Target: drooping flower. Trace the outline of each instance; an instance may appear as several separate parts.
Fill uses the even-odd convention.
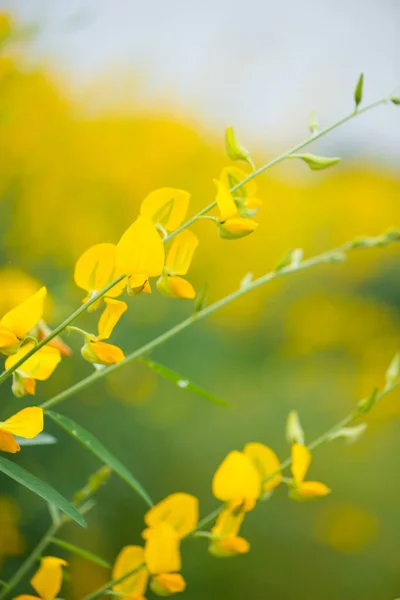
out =
[[[80,256],[76,264],[74,274],[74,278],[76,285],[86,291],[88,295],[81,301],[84,303],[123,273],[117,269],[116,262],[117,245],[110,243],[101,243],[90,247]],[[124,279],[110,289],[105,296],[113,298],[118,297],[123,291],[126,284]],[[94,310],[100,306],[102,299],[102,297],[89,307],[89,311]]]
[[[292,445],[292,464],[291,468],[293,477],[293,483],[290,492],[290,498],[300,501],[304,501],[314,499],[328,495],[331,491],[324,483],[313,481],[304,481],[312,459],[311,453],[305,445],[298,443]]]
[[[140,215],[149,219],[155,224],[160,225],[165,231],[169,232],[173,231],[179,227],[183,221],[186,215],[189,206],[190,194],[182,189],[168,188],[161,188],[150,193],[142,202],[140,210]]]
[[[157,282],[157,288],[160,292],[169,297],[187,299],[193,299],[196,293],[192,285],[180,275],[186,275],[188,271],[193,258],[194,253],[199,243],[196,235],[188,229],[184,230],[175,237],[167,256],[165,267],[161,276]]]
[[[63,574],[62,567],[68,564],[65,560],[51,556],[46,556],[41,559],[41,563],[39,568],[30,581],[32,586],[38,594],[38,597],[30,595],[20,595],[13,600],[37,600],[38,598],[41,600],[53,600],[57,597],[62,585]]]
[[[262,201],[256,197],[257,189],[257,185],[254,179],[243,185],[231,193],[240,217],[247,218],[253,217],[258,211],[262,205]],[[235,166],[230,166],[223,169],[220,176],[220,181],[230,190],[238,185],[242,181],[248,177],[248,173]]]
[[[4,422],[0,422],[0,450],[6,452],[15,453],[19,451],[20,447],[14,436],[17,436],[29,439],[35,438],[39,433],[43,431],[43,409],[36,407],[28,407],[18,412]]]
[[[251,219],[240,216],[239,212],[228,186],[222,181],[215,179],[214,182],[217,188],[216,202],[220,213],[219,221],[218,221],[220,237],[224,239],[237,239],[245,236],[253,232],[258,227],[258,223]]]
[[[4,315],[0,321],[0,352],[7,355],[12,354],[17,351],[21,342],[35,326],[42,317],[44,308],[44,302],[47,292],[46,288],[42,287],[34,294],[24,302],[20,304]]]
[[[144,600],[144,596],[148,585],[149,574],[144,561],[144,549],[139,546],[125,546],[119,553],[114,564],[112,572],[112,579],[115,580],[120,578],[127,573],[131,571],[136,571],[121,582],[113,586],[113,591],[123,597],[132,600]]]
[[[61,360],[61,355],[59,349],[46,345],[37,351],[18,367],[13,374],[13,379],[12,390],[15,396],[20,397],[27,395],[34,395],[36,388],[36,381],[45,381],[50,377]],[[5,363],[6,370],[10,368],[27,354],[31,350],[36,346],[32,341],[24,345],[14,354],[8,357]]]
[[[163,270],[165,259],[164,246],[160,236],[151,220],[147,217],[139,216],[137,220],[128,228],[122,236],[117,246],[116,260],[117,268],[128,276],[128,284],[129,288],[133,294],[137,294],[143,291],[149,293],[151,292],[149,278],[159,276]]]

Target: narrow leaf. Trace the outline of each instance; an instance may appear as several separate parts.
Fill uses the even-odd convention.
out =
[[[162,365],[153,361],[146,359],[142,359],[147,366],[159,375],[167,379],[182,389],[192,392],[192,393],[218,405],[227,406],[228,402],[216,396],[181,376],[177,373]]]
[[[363,93],[364,75],[365,74],[361,73],[354,93],[354,99],[356,107],[357,108],[360,104],[362,101]]]
[[[24,446],[47,445],[51,445],[57,443],[57,439],[53,436],[49,434],[45,433],[40,433],[34,438],[30,439],[26,438],[22,438],[18,436],[14,436],[20,446]]]
[[[115,456],[111,454],[95,436],[69,418],[52,411],[45,411],[49,417],[100,459],[103,463],[107,465],[127,483],[150,507],[154,504],[147,493],[141,485],[130,472]]]
[[[0,471],[35,493],[49,503],[54,505],[73,520],[82,526],[86,528],[86,522],[76,508],[71,504],[57,491],[48,484],[30,473],[15,463],[0,456]]]
[[[111,564],[106,561],[100,557],[86,550],[65,541],[58,538],[50,538],[50,542],[76,555],[83,557],[89,561],[94,563],[105,568],[111,568]]]

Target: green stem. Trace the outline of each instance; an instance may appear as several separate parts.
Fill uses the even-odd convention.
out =
[[[106,593],[107,591],[111,589],[116,585],[122,582],[127,578],[135,573],[141,569],[145,567],[145,563],[143,563],[129,571],[120,577],[116,579],[111,580],[101,587],[92,593],[84,597],[83,600],[94,600],[99,597]]]
[[[368,242],[357,244],[353,242],[349,242],[335,249],[315,256],[293,265],[288,265],[278,270],[273,271],[262,276],[239,288],[227,296],[204,308],[176,325],[130,354],[119,364],[112,365],[100,371],[93,373],[40,405],[41,408],[46,409],[53,407],[74,394],[80,392],[99,379],[122,368],[127,364],[147,354],[193,324],[201,320],[246,294],[280,277],[293,273],[305,270],[324,263],[335,262],[343,257],[344,253],[360,247],[372,247],[382,243],[388,243],[397,239],[397,234],[387,241],[381,242],[387,238],[380,236],[373,238],[369,238]]]

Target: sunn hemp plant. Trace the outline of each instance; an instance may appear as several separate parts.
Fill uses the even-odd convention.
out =
[[[0,451],[11,454],[20,451],[25,438],[41,440],[45,415],[78,440],[106,465],[89,478],[87,485],[68,501],[53,488],[10,460],[0,456],[0,471],[45,499],[49,506],[52,522],[37,545],[8,582],[1,582],[0,600],[12,594],[15,587],[27,576],[26,594],[18,596],[19,600],[39,599],[52,600],[59,596],[68,561],[48,554],[48,546],[61,547],[70,552],[80,554],[106,568],[111,568],[103,559],[53,536],[66,522],[73,520],[85,527],[84,516],[93,505],[91,498],[107,480],[111,471],[120,476],[147,504],[140,544],[125,546],[117,555],[107,584],[87,595],[83,600],[93,600],[109,593],[132,600],[143,600],[148,589],[161,596],[182,592],[187,585],[181,574],[181,545],[188,536],[205,537],[210,553],[216,557],[228,557],[249,552],[251,543],[239,534],[245,515],[270,498],[276,486],[286,485],[290,499],[302,502],[322,498],[330,493],[329,482],[314,481],[308,477],[313,451],[327,440],[346,438],[356,441],[366,428],[363,422],[353,425],[387,394],[399,385],[400,354],[395,356],[386,374],[386,385],[359,402],[348,416],[312,442],[307,444],[297,412],[288,414],[286,432],[292,455],[283,461],[263,442],[249,442],[242,449],[231,451],[217,468],[212,481],[212,493],[221,504],[214,512],[200,519],[198,498],[179,491],[155,503],[126,467],[89,432],[70,419],[50,409],[107,375],[133,361],[142,360],[149,368],[178,385],[218,404],[225,402],[149,358],[151,351],[185,329],[240,297],[275,279],[326,263],[337,263],[345,260],[348,253],[356,249],[385,246],[400,240],[400,231],[394,230],[377,237],[360,237],[316,256],[304,258],[301,249],[291,250],[273,270],[256,279],[249,275],[242,280],[238,289],[209,306],[200,298],[192,315],[138,349],[127,354],[112,342],[113,331],[138,294],[151,294],[154,288],[167,297],[193,300],[197,294],[187,276],[199,240],[190,228],[199,218],[214,222],[215,232],[229,244],[255,232],[258,226],[255,218],[262,205],[255,180],[260,174],[287,159],[300,159],[315,171],[335,166],[339,159],[298,152],[314,141],[355,117],[384,103],[400,104],[398,97],[386,97],[361,108],[364,81],[361,75],[355,90],[353,110],[344,118],[324,129],[319,129],[314,118],[310,120],[311,136],[258,169],[249,153],[240,143],[231,127],[226,129],[226,150],[230,160],[247,162],[247,170],[228,165],[215,180],[216,200],[185,221],[191,197],[187,191],[166,187],[154,191],[143,200],[137,219],[125,231],[117,244],[100,243],[87,249],[77,261],[74,276],[76,285],[84,291],[83,304],[52,331],[43,321],[43,309],[47,291],[45,286],[0,319],[0,351],[6,358],[0,384],[10,379],[14,396],[34,396],[37,383],[52,376],[59,362],[71,354],[59,335],[66,330],[82,337],[81,357],[93,365],[93,373],[40,405],[26,408],[13,415],[4,415],[0,425]],[[86,310],[101,311],[96,332],[87,332],[72,324]],[[119,299],[126,292],[128,301]],[[217,215],[209,214],[216,207]]]

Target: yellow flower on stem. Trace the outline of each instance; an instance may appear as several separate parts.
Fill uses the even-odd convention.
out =
[[[30,581],[31,584],[39,596],[38,597],[42,600],[53,600],[57,597],[62,585],[63,572],[62,571],[62,566],[67,566],[68,563],[64,560],[53,556],[46,556],[41,559],[41,563],[39,568]],[[37,596],[25,595],[20,595],[13,600],[28,600],[33,599],[37,600]]]
[[[177,492],[168,496],[151,508],[147,512],[144,518],[146,524],[148,528],[153,528],[164,522],[168,523],[176,532],[179,538],[186,536],[197,527],[199,516],[199,512],[198,499],[193,495],[181,492]]]
[[[20,343],[35,326],[42,317],[44,308],[44,302],[47,292],[46,288],[42,287],[34,294],[24,302],[20,304],[4,315],[0,321],[0,352],[7,355],[12,354],[18,349]]]
[[[252,462],[259,474],[262,484],[262,491],[265,495],[270,492],[281,483],[282,477],[280,470],[280,462],[277,456],[273,450],[265,445],[260,443],[249,443],[245,445],[243,452]]]
[[[254,179],[249,181],[249,182],[243,185],[232,193],[232,196],[240,216],[246,218],[251,218],[256,214],[263,204],[261,200],[256,197],[256,194],[258,187]],[[248,177],[248,173],[235,166],[231,166],[223,169],[220,176],[220,180],[229,190],[235,187],[242,181]]]
[[[217,187],[216,203],[220,212],[220,216],[218,221],[220,237],[224,239],[237,239],[245,236],[253,232],[258,227],[258,223],[248,218],[241,217],[239,212],[228,186],[220,180],[215,179],[214,182]]]
[[[144,600],[144,596],[148,585],[149,574],[144,562],[144,549],[139,546],[125,546],[119,553],[113,566],[112,575],[113,580],[118,579],[132,570],[136,569],[138,570],[129,576],[120,583],[113,586],[113,591],[119,595],[130,600]]]
[[[331,491],[325,484],[314,481],[304,481],[312,459],[311,453],[305,445],[297,443],[292,445],[292,464],[291,468],[293,476],[293,481],[290,493],[290,498],[300,501],[304,501],[314,499],[328,495]]]
[[[161,573],[152,577],[150,586],[152,591],[156,594],[160,596],[168,596],[176,593],[183,592],[186,588],[186,583],[184,579],[180,573]]]
[[[0,450],[6,452],[15,453],[19,451],[20,447],[14,436],[17,436],[29,439],[35,438],[39,433],[43,431],[43,409],[36,407],[28,407],[18,412],[4,422],[0,422]]]
[[[157,282],[157,289],[166,296],[174,298],[191,299],[195,297],[196,293],[192,285],[180,275],[186,275],[188,271],[193,258],[194,253],[199,243],[196,235],[191,231],[187,229],[177,235],[174,239],[167,256],[165,267],[161,276]]]
[[[225,458],[217,470],[213,478],[212,485],[213,494],[218,499],[226,503],[229,508],[243,507],[244,512],[252,510],[261,493],[261,479],[258,471],[249,457],[242,452],[236,451],[231,451]]]
[[[135,295],[143,291],[147,293],[151,293],[149,278],[159,276],[163,270],[165,259],[164,246],[161,238],[150,218],[140,216],[125,232],[122,236],[117,246],[116,263],[120,272],[126,273],[128,277],[128,287],[131,293]]]
[[[173,231],[179,227],[183,221],[186,215],[189,206],[190,194],[183,190],[172,188],[161,188],[150,193],[142,202],[140,210],[140,215],[149,219],[155,224],[161,226],[163,230],[169,232]]]
[[[211,531],[212,536],[209,548],[209,552],[215,556],[220,557],[227,557],[247,553],[250,549],[250,545],[248,541],[238,535],[242,523],[244,519],[245,513],[242,507],[236,507],[232,509],[228,507],[221,512],[218,517],[215,525]]]
[[[116,268],[116,261],[117,245],[110,243],[101,243],[88,248],[79,258],[76,264],[74,274],[74,278],[76,285],[84,290],[89,294],[82,300],[83,303],[87,301],[94,295],[123,273]],[[123,291],[126,284],[124,279],[110,289],[106,294],[107,297],[118,297]],[[102,299],[99,299],[89,307],[88,311],[93,311],[100,306]]]
[[[12,390],[15,396],[20,397],[27,395],[35,395],[36,381],[42,381],[46,380],[50,377],[61,360],[61,356],[60,351],[56,348],[46,345],[40,349],[19,366],[17,370],[13,373],[13,379]],[[10,368],[30,351],[35,347],[34,343],[29,342],[23,346],[13,355],[9,356],[5,362],[6,369]]]

